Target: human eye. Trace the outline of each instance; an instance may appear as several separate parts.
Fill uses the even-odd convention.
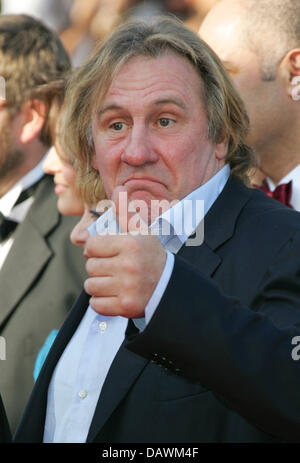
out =
[[[110,128],[115,131],[121,131],[123,130],[125,126],[124,122],[118,122],[120,121],[116,122],[115,122],[110,125]]]
[[[175,121],[169,118],[163,117],[158,119],[158,124],[162,127],[167,127],[171,125],[171,124],[175,122]]]

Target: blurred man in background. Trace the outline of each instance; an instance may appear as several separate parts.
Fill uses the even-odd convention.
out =
[[[256,150],[259,157],[261,172],[266,179],[262,187],[267,194],[300,211],[300,50],[300,0],[222,0],[211,9],[199,30],[199,34],[214,50],[219,56],[233,79],[246,105],[250,118],[250,133],[248,141]]]
[[[47,104],[32,95],[37,87],[58,77],[70,69],[70,60],[57,35],[46,27],[40,21],[24,15],[0,15],[0,76],[6,80],[5,97],[0,106],[0,292],[0,334],[6,339],[6,360],[1,362],[0,389],[12,429],[16,426],[27,398],[33,386],[33,370],[35,358],[47,335],[54,328],[59,328],[78,293],[85,273],[82,252],[70,244],[69,235],[75,223],[71,218],[63,217],[58,213],[52,177],[45,175],[42,169],[42,163],[51,143],[49,132],[50,121]]]

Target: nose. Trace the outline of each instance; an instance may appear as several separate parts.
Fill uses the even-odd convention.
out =
[[[43,164],[43,169],[47,174],[54,175],[61,170],[62,165],[55,148],[51,147],[45,160]]]
[[[135,167],[142,166],[149,163],[153,163],[158,160],[158,156],[153,148],[151,143],[151,139],[148,133],[147,127],[145,127],[141,124],[135,124],[132,129],[128,137],[127,143],[123,151],[121,158],[122,161],[130,165]]]
[[[84,216],[82,216],[81,220],[76,224],[72,231],[70,235],[71,242],[75,245],[84,247],[89,236],[88,225],[89,227],[90,223],[87,223]]]

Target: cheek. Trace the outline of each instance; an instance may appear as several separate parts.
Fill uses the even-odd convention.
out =
[[[71,186],[75,184],[76,178],[76,172],[74,168],[70,165],[63,165],[62,168],[62,174],[67,184]]]
[[[60,212],[65,215],[70,215],[79,216],[83,214],[84,210],[83,202],[82,201],[80,197],[79,197],[75,188],[69,187],[59,196],[57,205]]]
[[[97,146],[96,150],[95,163],[96,168],[101,174],[102,180],[106,189],[110,185],[114,183],[116,177],[121,164],[121,154],[119,149],[111,149],[103,148],[99,149]]]

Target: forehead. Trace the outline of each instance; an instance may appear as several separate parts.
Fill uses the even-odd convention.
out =
[[[132,58],[124,64],[114,78],[104,98],[101,110],[108,102],[117,103],[126,99],[130,102],[136,102],[143,101],[143,104],[150,103],[157,98],[164,99],[176,99],[184,104],[191,104],[196,95],[201,99],[202,91],[202,82],[200,77],[193,65],[185,58],[173,53],[167,53],[163,55],[153,58],[141,56]]]

